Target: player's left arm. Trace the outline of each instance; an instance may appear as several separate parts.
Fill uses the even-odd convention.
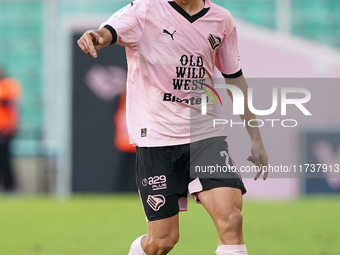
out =
[[[247,160],[253,162],[257,166],[258,166],[260,171],[257,173],[254,179],[257,180],[261,174],[263,170],[262,165],[267,167],[264,169],[268,169],[268,157],[263,144],[259,129],[258,127],[252,127],[246,124],[246,129],[250,137],[252,143],[251,150],[251,156],[249,156]],[[239,76],[240,77],[229,79],[225,79],[225,83],[236,86],[243,91],[244,99],[244,115],[240,115],[240,118],[246,122],[244,123],[248,123],[248,121],[256,119],[256,116],[250,111],[247,103],[248,101],[248,86],[246,81],[243,75]],[[268,171],[264,171],[263,179],[266,179],[268,175]],[[228,93],[232,101],[234,100],[232,94],[228,89]]]

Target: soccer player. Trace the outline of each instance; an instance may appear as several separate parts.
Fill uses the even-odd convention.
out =
[[[127,120],[130,142],[136,146],[137,160],[136,180],[148,225],[148,234],[137,238],[132,244],[128,255],[158,255],[167,254],[179,240],[179,211],[186,210],[188,192],[205,207],[214,222],[219,238],[219,245],[216,251],[216,255],[242,255],[247,254],[242,232],[242,196],[246,191],[238,172],[228,171],[223,177],[199,175],[192,170],[193,166],[212,165],[233,165],[226,141],[226,134],[223,126],[213,127],[213,120],[218,116],[214,113],[212,100],[207,102],[207,115],[201,115],[201,109],[205,91],[213,91],[213,69],[215,65],[226,79],[226,83],[239,87],[247,100],[247,85],[242,73],[237,41],[237,34],[234,20],[228,11],[207,0],[136,0],[115,13],[96,30],[87,31],[78,41],[79,48],[96,59],[98,50],[115,43],[126,47],[128,66],[127,97]],[[258,128],[246,126],[252,143],[250,160],[258,166],[267,166],[268,160]],[[245,103],[245,111],[241,118],[246,122],[255,118]],[[256,175],[255,180],[262,174],[260,170]],[[267,179],[267,171],[262,178]]]

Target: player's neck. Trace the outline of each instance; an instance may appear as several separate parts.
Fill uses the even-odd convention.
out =
[[[191,16],[196,14],[201,11],[204,7],[204,1],[202,0],[174,0],[177,4]]]

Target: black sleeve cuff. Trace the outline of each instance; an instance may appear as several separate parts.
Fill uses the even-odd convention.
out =
[[[237,78],[241,76],[242,75],[243,75],[242,69],[239,70],[239,71],[233,74],[226,74],[222,73],[223,77],[229,79],[233,78]]]
[[[111,33],[112,37],[112,41],[111,44],[115,44],[117,41],[117,33],[115,29],[111,26],[109,25],[105,25],[104,28],[108,29]]]

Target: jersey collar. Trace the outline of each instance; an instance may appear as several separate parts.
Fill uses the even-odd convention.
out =
[[[209,11],[210,7],[204,7],[201,11],[194,15],[190,15],[175,2],[173,1],[169,1],[168,3],[179,13],[191,23],[195,22],[197,20],[202,17]]]

